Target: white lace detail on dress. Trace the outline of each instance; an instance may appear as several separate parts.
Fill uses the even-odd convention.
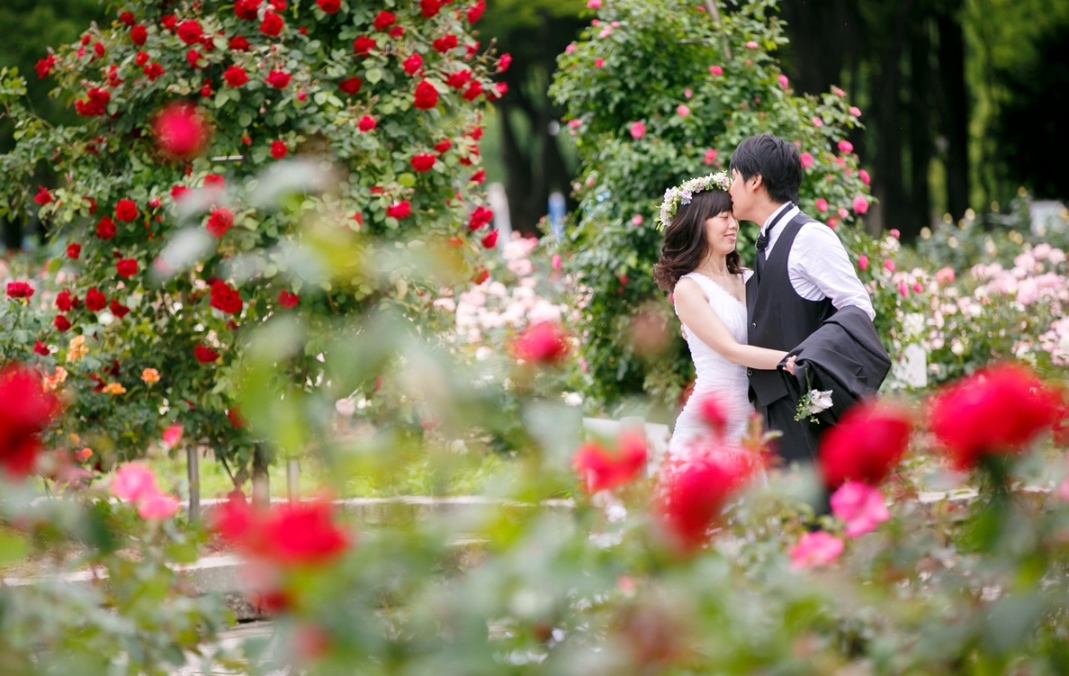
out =
[[[748,400],[748,381],[745,367],[730,362],[700,340],[692,329],[687,326],[687,341],[696,371],[695,389],[678,418],[669,446],[669,452],[675,454],[686,453],[690,445],[699,437],[708,435],[708,427],[701,421],[698,409],[698,401],[713,392],[720,398],[728,418],[725,437],[729,443],[738,443],[745,433],[749,417],[754,410]],[[747,311],[745,305],[716,282],[700,273],[692,272],[682,277],[695,281],[707,296],[711,307],[739,343],[747,343]]]

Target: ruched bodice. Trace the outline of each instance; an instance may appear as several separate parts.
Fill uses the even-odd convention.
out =
[[[671,453],[684,453],[695,437],[709,434],[709,428],[701,420],[698,404],[704,396],[715,393],[725,409],[728,420],[724,436],[729,443],[736,443],[744,436],[750,415],[754,410],[748,400],[748,381],[745,367],[730,362],[698,338],[697,333],[688,326],[686,332],[688,346],[697,372],[693,391],[677,421],[669,447]],[[747,307],[713,280],[697,272],[691,272],[682,277],[695,281],[704,292],[712,309],[723,322],[736,341],[742,344],[747,342]]]

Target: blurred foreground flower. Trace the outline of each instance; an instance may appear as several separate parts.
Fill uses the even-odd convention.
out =
[[[197,156],[207,147],[210,137],[210,130],[202,112],[198,107],[187,103],[176,103],[166,107],[157,115],[153,123],[153,131],[159,150],[167,157],[177,160],[188,160]]]
[[[127,463],[117,470],[111,482],[111,491],[116,497],[136,504],[141,518],[149,520],[159,520],[168,518],[177,512],[179,504],[176,498],[160,492],[153,471],[148,467],[139,463]]]
[[[696,549],[707,541],[709,530],[718,522],[724,508],[731,496],[745,485],[753,473],[755,465],[745,460],[745,454],[741,449],[717,443],[695,449],[685,458],[669,459],[663,468],[655,498],[654,508],[671,539],[685,552]]]
[[[60,401],[56,395],[46,390],[41,374],[34,369],[16,364],[9,364],[0,371],[0,468],[11,477],[21,478],[33,472],[41,446],[39,436],[61,411]]]
[[[790,551],[791,562],[790,567],[794,569],[802,569],[829,565],[840,556],[844,548],[844,544],[842,540],[822,531],[804,533],[797,544]]]
[[[569,353],[569,348],[566,335],[559,325],[552,322],[541,322],[531,326],[514,339],[512,346],[513,352],[517,358],[527,362],[542,364],[555,364],[564,360]]]
[[[826,485],[833,488],[851,480],[877,486],[885,479],[900,461],[908,446],[912,424],[912,417],[908,411],[893,405],[871,401],[858,404],[846,413],[838,424],[828,430],[820,444],[819,457],[820,469]]]
[[[1034,373],[1024,366],[1007,363],[984,368],[936,393],[929,401],[930,428],[945,448],[952,465],[957,469],[968,470],[976,466],[983,456],[1019,452],[1039,435],[1058,426],[1065,414],[1065,404],[1059,391],[1042,383]]]
[[[890,519],[884,496],[878,489],[860,482],[847,481],[830,497],[830,503],[833,514],[844,521],[846,536],[853,538],[872,531],[880,524]]]
[[[626,430],[619,435],[615,452],[605,448],[597,442],[587,443],[580,447],[574,456],[573,465],[584,481],[586,491],[591,494],[604,490],[611,490],[633,480],[642,474],[646,467],[647,455],[647,446],[644,432],[635,430]]]
[[[334,506],[326,502],[308,502],[283,505],[265,512],[255,511],[243,499],[231,498],[223,506],[213,528],[226,541],[245,555],[256,560],[285,567],[326,564],[343,554],[350,545],[350,535],[333,521]]]

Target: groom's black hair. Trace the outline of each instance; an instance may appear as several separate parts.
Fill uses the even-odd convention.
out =
[[[746,138],[737,146],[730,159],[730,168],[738,171],[745,181],[760,174],[771,201],[778,203],[792,201],[797,203],[799,191],[803,177],[803,170],[798,150],[795,145],[781,138],[771,135],[765,134]]]

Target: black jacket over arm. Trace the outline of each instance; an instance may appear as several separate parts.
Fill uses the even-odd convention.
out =
[[[845,411],[860,399],[874,395],[880,388],[890,369],[891,361],[878,336],[871,320],[863,310],[855,307],[843,307],[829,318],[812,334],[787,354],[797,356],[793,385],[802,394],[811,389],[832,391],[832,407],[815,415],[820,421],[832,424],[838,421]]]

